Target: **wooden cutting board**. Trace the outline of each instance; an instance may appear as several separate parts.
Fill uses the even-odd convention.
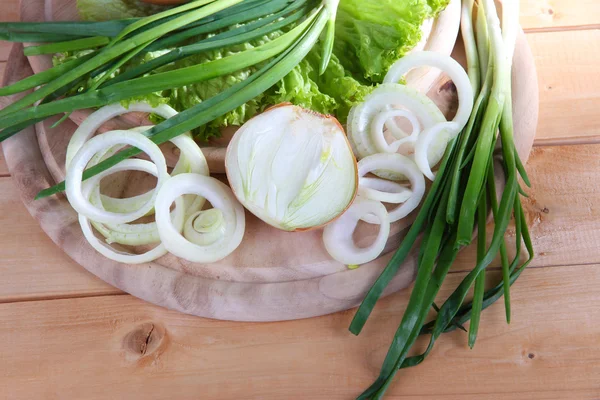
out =
[[[218,263],[207,265],[193,264],[169,255],[149,264],[136,266],[120,264],[104,258],[89,246],[83,237],[75,213],[63,195],[36,201],[32,200],[40,190],[53,185],[64,178],[64,153],[69,139],[84,114],[80,114],[52,130],[52,119],[24,131],[2,144],[8,166],[26,206],[42,228],[60,248],[81,265],[105,281],[133,295],[159,305],[196,315],[226,320],[269,321],[295,319],[321,315],[355,307],[387,263],[410,223],[410,217],[394,225],[384,256],[355,270],[348,270],[346,266],[332,260],[323,247],[320,231],[293,233],[279,231],[263,223],[247,211],[247,228],[243,243],[233,254]],[[513,79],[516,141],[520,155],[525,161],[532,146],[537,123],[538,105],[537,77],[532,57],[524,36],[520,35],[516,50]],[[73,0],[22,0],[22,18],[29,21],[74,19],[75,13]],[[428,93],[448,115],[456,110],[456,98],[453,85],[434,71],[421,70],[411,78],[410,83],[423,88],[431,88]],[[425,47],[447,53],[452,49],[457,29],[459,0],[453,0],[452,5],[438,20]],[[15,44],[7,65],[4,84],[9,84],[48,67],[48,58],[35,57],[29,60],[22,55],[22,47]],[[415,273],[415,256],[411,255],[387,289],[386,294],[405,288],[413,281]],[[214,172],[218,172],[223,150],[217,146],[227,144],[222,140],[211,144],[213,148],[205,150]],[[367,244],[376,234],[376,227],[363,224],[357,237]],[[141,120],[144,116],[134,116],[119,122],[124,124]],[[458,59],[463,59],[460,43],[453,54]],[[123,188],[131,190],[131,177]],[[2,99],[4,105],[17,98]],[[166,148],[171,160],[177,156]]]

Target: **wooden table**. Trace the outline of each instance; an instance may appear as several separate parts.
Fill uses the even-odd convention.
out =
[[[191,317],[150,305],[108,286],[71,261],[44,234],[20,202],[0,152],[0,390],[1,399],[351,399],[374,380],[408,298],[408,291],[381,300],[361,337],[354,337],[346,331],[354,311],[294,322],[258,324],[223,322]],[[469,351],[464,333],[459,332],[443,337],[423,366],[402,372],[389,392],[389,399],[600,399],[600,295],[596,286],[600,281],[600,6],[599,0],[523,0],[521,21],[535,56],[540,82],[540,121],[535,147],[527,167],[533,186],[525,206],[538,257],[512,289],[513,323],[507,327],[502,303],[484,312],[477,346]],[[455,266],[440,296],[444,297],[461,280],[470,264],[464,256]],[[17,20],[18,0],[2,0],[0,20]],[[0,60],[7,60],[8,46],[0,45]]]

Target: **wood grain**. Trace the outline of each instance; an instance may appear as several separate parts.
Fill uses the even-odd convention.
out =
[[[595,184],[600,166],[600,145],[578,146],[541,147],[535,148],[527,166],[533,187],[529,190],[530,198],[524,202],[537,254],[533,266],[537,267],[581,264],[588,263],[600,263],[600,215],[595,204],[600,204],[600,187]],[[106,285],[80,268],[55,246],[21,204],[17,192],[9,178],[2,178],[0,182],[0,213],[4,227],[18,227],[13,233],[4,229],[0,243],[6,243],[0,249],[0,270],[5,279],[0,280],[0,302],[18,298],[25,299],[65,297],[76,295],[87,296],[97,293],[106,293]],[[471,248],[461,252],[453,271],[463,271],[472,268],[475,250]],[[34,255],[24,258],[23,243],[33,243],[36,250]],[[42,263],[49,272],[43,281],[38,280]]]
[[[38,398],[75,398],[98,399],[121,398],[126,394],[145,399],[241,399],[353,399],[376,375],[407,300],[407,292],[390,297],[379,304],[361,337],[354,337],[346,330],[353,314],[351,310],[333,316],[292,322],[254,324],[211,321],[164,310],[127,296],[33,302],[0,305],[0,352],[3,356],[3,372],[0,376],[0,385],[9,399]],[[465,333],[457,332],[443,337],[423,365],[400,373],[387,399],[597,399],[600,395],[600,346],[589,346],[600,334],[600,308],[596,307],[597,289],[589,283],[600,280],[600,265],[528,270],[513,288],[513,323],[506,326],[502,304],[498,303],[483,314],[479,340],[474,350],[468,350]],[[452,274],[442,289],[441,297],[446,297],[464,275]]]
[[[527,38],[532,48],[538,72],[540,96],[540,114],[536,144],[561,144],[595,142],[600,141],[600,115],[597,111],[600,106],[600,74],[598,74],[598,66],[600,62],[600,29],[594,30],[572,31],[529,34]]]
[[[11,178],[0,178],[0,224],[3,228],[0,231],[0,273],[3,277],[0,292],[0,302],[7,302],[45,298],[100,295],[105,294],[119,294],[118,290],[98,279],[83,269],[59,249],[39,227],[38,223],[30,216],[20,199],[18,193]]]
[[[520,21],[525,30],[529,32],[534,31],[543,31],[573,29],[583,29],[600,26],[600,3],[595,0],[523,0],[521,2]]]

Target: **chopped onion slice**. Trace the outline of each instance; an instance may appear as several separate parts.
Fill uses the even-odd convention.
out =
[[[213,178],[197,174],[181,174],[171,178],[159,189],[155,204],[156,220],[162,242],[167,250],[177,256],[192,262],[207,263],[219,261],[233,252],[241,243],[245,229],[245,221],[244,208],[237,200],[228,186]],[[178,229],[174,226],[169,215],[171,204],[178,198],[187,194],[192,194],[204,197],[212,204],[213,208],[219,209],[223,215],[225,231],[215,242],[205,245],[199,245],[190,241],[180,234]]]
[[[359,177],[363,177],[368,173],[378,170],[385,170],[407,177],[411,184],[412,195],[402,204],[389,212],[390,222],[395,222],[405,217],[417,208],[424,195],[426,187],[424,177],[415,163],[407,157],[396,153],[380,153],[363,158],[358,164]],[[377,224],[379,220],[368,214],[361,218],[368,223]],[[369,191],[363,194],[369,196]],[[385,195],[385,192],[380,192],[380,195]]]
[[[372,200],[357,197],[355,201],[350,208],[335,221],[324,228],[323,239],[325,247],[331,257],[340,262],[349,265],[358,265],[366,263],[376,259],[381,254],[385,247],[390,231],[390,221],[388,213],[385,207],[382,203]],[[360,248],[354,243],[353,234],[360,219],[369,215],[376,219],[380,227],[377,237],[371,245],[365,248]]]
[[[420,51],[407,54],[390,67],[389,71],[384,79],[384,83],[397,83],[406,74],[412,69],[423,66],[429,66],[439,68],[449,76],[452,80],[457,89],[459,100],[459,106],[453,121],[457,123],[459,127],[456,134],[467,124],[473,107],[474,97],[473,89],[471,85],[467,74],[462,66],[455,60],[451,57],[432,51]]]
[[[428,159],[429,150],[432,144],[442,142],[447,143],[450,137],[460,131],[459,126],[456,122],[442,122],[424,131],[416,142],[414,158],[417,165],[422,173],[429,179],[433,181],[435,177],[434,173],[432,172],[430,163]],[[445,135],[445,138],[440,139],[440,137]]]
[[[150,262],[166,254],[167,250],[163,244],[159,244],[154,248],[142,254],[132,254],[116,250],[96,237],[92,229],[91,222],[85,215],[79,213],[79,222],[85,238],[95,250],[110,259],[118,262],[130,264],[138,264]],[[111,174],[122,171],[133,170],[145,172],[156,176],[158,174],[156,166],[149,161],[136,159],[125,160],[113,167],[92,178],[84,184],[83,194],[87,199],[93,190],[97,189],[100,183],[101,179]],[[177,199],[174,214],[173,224],[181,231],[183,229],[184,215],[184,205],[182,199]],[[137,244],[135,243],[126,243],[129,244]]]
[[[214,243],[225,235],[226,228],[223,213],[220,209],[211,209],[197,212],[188,217],[184,226],[184,237],[191,242],[201,246],[210,245]]]
[[[420,124],[417,118],[412,112],[405,110],[390,110],[384,111],[376,115],[371,125],[371,134],[375,147],[379,152],[396,153],[403,144],[409,142],[416,142],[417,136],[421,130]],[[411,124],[413,129],[411,134],[407,136],[397,125],[394,119],[396,117],[402,117],[407,119]],[[390,130],[392,134],[397,140],[389,145],[384,135],[384,127]]]
[[[155,199],[157,195],[156,190],[145,204],[137,210],[127,213],[118,213],[102,210],[92,205],[87,196],[82,195],[82,181],[83,173],[88,163],[95,154],[106,150],[116,145],[124,144],[134,146],[145,152],[156,166],[157,170],[157,189],[169,178],[165,159],[159,147],[143,135],[139,133],[128,131],[111,131],[95,137],[86,142],[77,153],[67,169],[65,181],[67,197],[72,207],[80,214],[96,222],[115,224],[131,222],[145,215],[153,208]]]
[[[412,196],[413,192],[409,189],[401,184],[393,181],[377,178],[359,177],[359,186],[358,193],[364,197],[384,203],[396,204],[405,202]]]
[[[413,88],[394,83],[381,85],[365,98],[364,102],[352,108],[348,117],[347,130],[349,139],[356,157],[361,158],[384,151],[389,151],[389,147],[382,146],[381,139],[383,129],[379,129],[382,120],[397,140],[409,136],[400,130],[385,113],[401,111],[408,112],[409,118],[413,126],[413,133],[410,137],[414,140],[415,130],[426,129],[446,120],[443,114],[435,103],[424,94]],[[376,139],[380,146],[376,146]]]

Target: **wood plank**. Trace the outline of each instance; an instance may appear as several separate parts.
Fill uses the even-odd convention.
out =
[[[522,199],[536,253],[532,266],[539,267],[593,263],[600,263],[600,250],[597,245],[600,240],[600,212],[595,205],[600,203],[600,186],[596,184],[600,167],[600,145],[579,145],[575,146],[560,146],[534,147],[527,169],[533,187],[527,191],[531,197]],[[475,247],[463,250],[452,269],[462,271],[472,268],[475,258]],[[509,230],[508,240],[510,252],[513,255],[514,231]],[[493,226],[488,226],[488,241],[492,234]],[[492,266],[499,266],[498,259]]]
[[[19,21],[20,4],[19,0],[3,0],[2,9],[2,13],[0,16],[0,20],[4,22]],[[12,43],[3,41],[0,41],[0,61],[6,61],[8,57]]]
[[[197,399],[200,392],[202,398],[219,399],[352,399],[375,378],[407,299],[407,292],[387,298],[378,305],[362,335],[354,337],[346,330],[354,312],[291,322],[255,324],[212,321],[164,310],[127,296],[17,303],[0,305],[0,352],[3,356],[3,371],[0,375],[0,385],[9,398],[79,398],[94,399],[121,398],[127,392],[130,399]],[[467,347],[465,333],[457,332],[442,338],[423,366],[401,372],[388,398],[409,399],[561,399],[591,399],[600,397],[600,346],[595,345],[600,332],[597,289],[589,283],[600,280],[600,265],[528,270],[513,290],[513,323],[506,326],[502,304],[495,305],[483,314],[478,345],[471,352]],[[454,273],[441,291],[446,297],[463,276]]]
[[[540,96],[540,113],[536,144],[557,144],[600,142],[600,115],[597,111],[600,106],[600,77],[597,66],[600,62],[600,29],[593,30],[527,34],[527,37],[535,59],[538,73]]]
[[[595,0],[580,0],[576,1],[566,0],[523,0],[521,3],[520,20],[521,24],[526,31],[555,30],[559,30],[567,28],[571,28],[591,26],[596,26],[600,25],[600,3]]]
[[[569,264],[600,263],[600,250],[597,245],[600,240],[600,215],[594,204],[600,204],[600,187],[595,184],[600,166],[600,145],[548,147],[535,148],[527,167],[534,187],[529,191],[531,198],[524,202],[537,255],[533,265],[539,267]],[[0,302],[37,298],[72,296],[87,296],[100,293],[113,293],[117,291],[109,287],[74,263],[51,242],[27,212],[18,198],[18,194],[9,178],[2,178],[0,182],[0,212],[3,228],[0,233],[0,270],[4,279],[0,280]],[[474,251],[468,248],[459,257],[454,267],[454,271],[463,271],[473,267]],[[38,279],[41,270],[45,272],[43,280]],[[24,242],[30,250],[24,251]]]
[[[99,295],[106,294],[116,294],[120,292],[89,273],[73,261],[52,242],[40,228],[37,222],[29,214],[20,200],[18,193],[10,178],[0,178],[0,224],[2,228],[0,232],[0,274],[3,278],[0,291],[0,298],[1,302],[46,298]]]

